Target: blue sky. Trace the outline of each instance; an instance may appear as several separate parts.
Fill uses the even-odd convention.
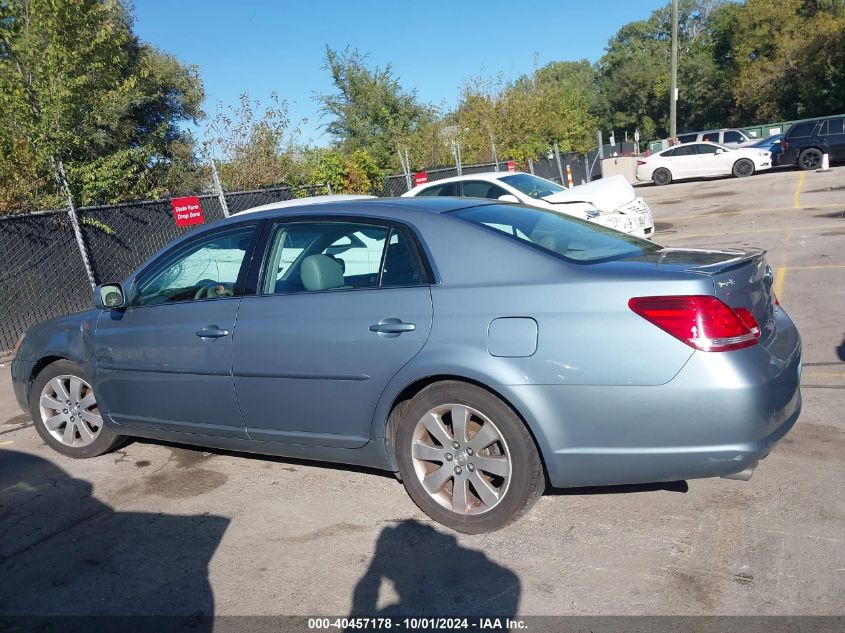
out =
[[[624,0],[523,2],[494,0],[405,2],[316,0],[293,2],[265,0],[220,1],[216,0],[134,0],[135,33],[186,63],[198,65],[207,95],[204,111],[212,116],[219,102],[233,106],[242,92],[265,101],[274,90],[289,103],[291,120],[309,119],[303,127],[303,139],[325,144],[329,139],[322,133],[314,93],[331,91],[331,81],[322,67],[326,43],[337,50],[350,46],[369,54],[368,62],[380,66],[390,63],[405,89],[416,89],[422,101],[448,107],[454,105],[465,79],[476,76],[496,77],[500,72],[509,80],[531,71],[536,60],[539,65],[555,60],[599,59],[609,38],[626,22],[644,18],[668,0]]]

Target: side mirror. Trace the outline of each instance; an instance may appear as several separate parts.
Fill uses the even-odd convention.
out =
[[[498,197],[498,201],[502,202],[515,203],[519,203],[520,201],[515,195],[511,194],[504,194]]]
[[[97,285],[94,291],[93,299],[94,307],[98,309],[107,310],[118,309],[124,307],[125,297],[123,290],[120,284],[104,284]]]
[[[721,154],[725,153],[725,150],[720,148],[718,148],[715,153],[717,154]]]

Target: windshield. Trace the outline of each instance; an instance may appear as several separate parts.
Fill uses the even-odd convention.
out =
[[[661,250],[659,245],[600,225],[550,211],[519,205],[489,205],[458,210],[450,213],[465,220],[502,233],[512,238],[553,254],[573,263],[597,263],[641,255]]]
[[[520,173],[512,175],[501,177],[500,180],[521,192],[533,198],[539,199],[559,192],[566,191],[566,188],[548,180],[530,174]]]

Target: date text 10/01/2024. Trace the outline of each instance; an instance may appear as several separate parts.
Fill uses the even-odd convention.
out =
[[[309,630],[338,629],[433,630],[518,630],[527,628],[524,620],[495,617],[457,618],[433,617],[408,617],[402,618],[380,617],[350,617],[348,618],[309,618],[307,625]]]

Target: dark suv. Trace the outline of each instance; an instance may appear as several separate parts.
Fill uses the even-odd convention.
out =
[[[783,152],[780,161],[781,165],[795,164],[805,170],[818,169],[821,165],[823,154],[828,153],[830,162],[839,161],[845,161],[845,114],[831,116],[795,122],[786,133],[782,145]]]

